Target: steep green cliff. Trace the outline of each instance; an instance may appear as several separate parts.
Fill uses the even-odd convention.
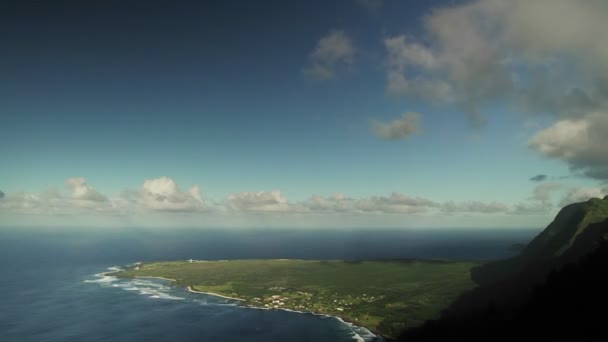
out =
[[[585,202],[570,204],[562,209],[548,227],[544,230],[525,247],[520,255],[513,258],[487,264],[472,270],[473,279],[480,285],[485,285],[501,281],[506,278],[519,274],[533,280],[537,278],[542,279],[549,271],[568,263],[575,262],[577,258],[592,251],[600,240],[604,240],[608,231],[602,225],[589,229],[595,224],[608,219],[608,196],[603,199],[594,198]]]

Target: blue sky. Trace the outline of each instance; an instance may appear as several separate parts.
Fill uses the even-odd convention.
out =
[[[474,1],[438,2],[368,0],[306,3],[219,1],[146,4],[134,1],[28,3],[6,2],[0,12],[2,48],[0,91],[1,134],[0,139],[0,215],[5,225],[61,225],[126,226],[134,225],[215,226],[263,225],[324,227],[339,226],[442,227],[453,226],[543,226],[561,205],[606,194],[608,155],[601,146],[606,142],[608,82],[597,75],[608,67],[601,56],[608,56],[608,42],[593,40],[595,30],[608,18],[608,8],[601,1],[578,4],[560,0],[560,7],[545,1]],[[560,27],[566,34],[556,35],[556,20],[572,15],[573,23]],[[540,8],[546,11],[538,20],[530,20],[524,13]]]

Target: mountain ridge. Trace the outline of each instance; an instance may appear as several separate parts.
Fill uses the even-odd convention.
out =
[[[568,205],[561,209],[552,222],[540,233],[516,257],[488,263],[473,269],[470,276],[480,285],[461,296],[445,309],[438,320],[428,321],[421,327],[406,330],[399,339],[405,341],[430,341],[451,339],[469,341],[507,341],[520,340],[567,341],[608,340],[608,331],[603,331],[602,315],[597,315],[608,303],[608,298],[603,294],[608,286],[608,196]]]

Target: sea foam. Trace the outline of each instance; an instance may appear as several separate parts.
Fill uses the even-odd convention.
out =
[[[123,270],[118,266],[108,267],[108,271],[93,275],[96,279],[83,280],[87,283],[94,283],[106,287],[119,288],[126,291],[134,292],[152,299],[171,300],[184,300],[187,298],[176,296],[174,292],[180,292],[185,290],[163,284],[166,280],[151,278],[118,278],[114,276],[110,276],[107,274]],[[359,342],[383,342],[382,338],[374,334],[368,329],[345,321],[339,317],[323,314],[281,308],[277,310],[305,314],[309,314],[323,318],[335,319],[346,326],[351,331],[353,340]],[[193,302],[196,302],[202,305],[219,306],[231,306],[238,307],[239,305],[231,300],[225,300],[221,302],[213,302],[221,297],[219,297],[209,294],[201,293],[195,297],[204,296],[210,299],[213,297],[214,301],[203,300],[191,298]],[[242,307],[245,308],[263,310],[268,310],[271,308],[259,307]],[[136,265],[137,263],[131,265]]]

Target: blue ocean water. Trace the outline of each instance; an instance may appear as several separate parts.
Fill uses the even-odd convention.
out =
[[[185,289],[169,286],[165,281],[148,279],[120,280],[104,275],[108,268],[121,266],[139,261],[199,259],[276,258],[330,259],[416,258],[467,259],[497,259],[511,255],[510,245],[529,241],[539,230],[384,230],[267,230],[261,229],[239,230],[179,230],[175,231],[135,229],[122,230],[48,229],[0,229],[0,341],[243,341],[381,341],[365,329],[351,326],[335,318],[282,311],[243,308],[230,301],[211,296],[188,293]]]

